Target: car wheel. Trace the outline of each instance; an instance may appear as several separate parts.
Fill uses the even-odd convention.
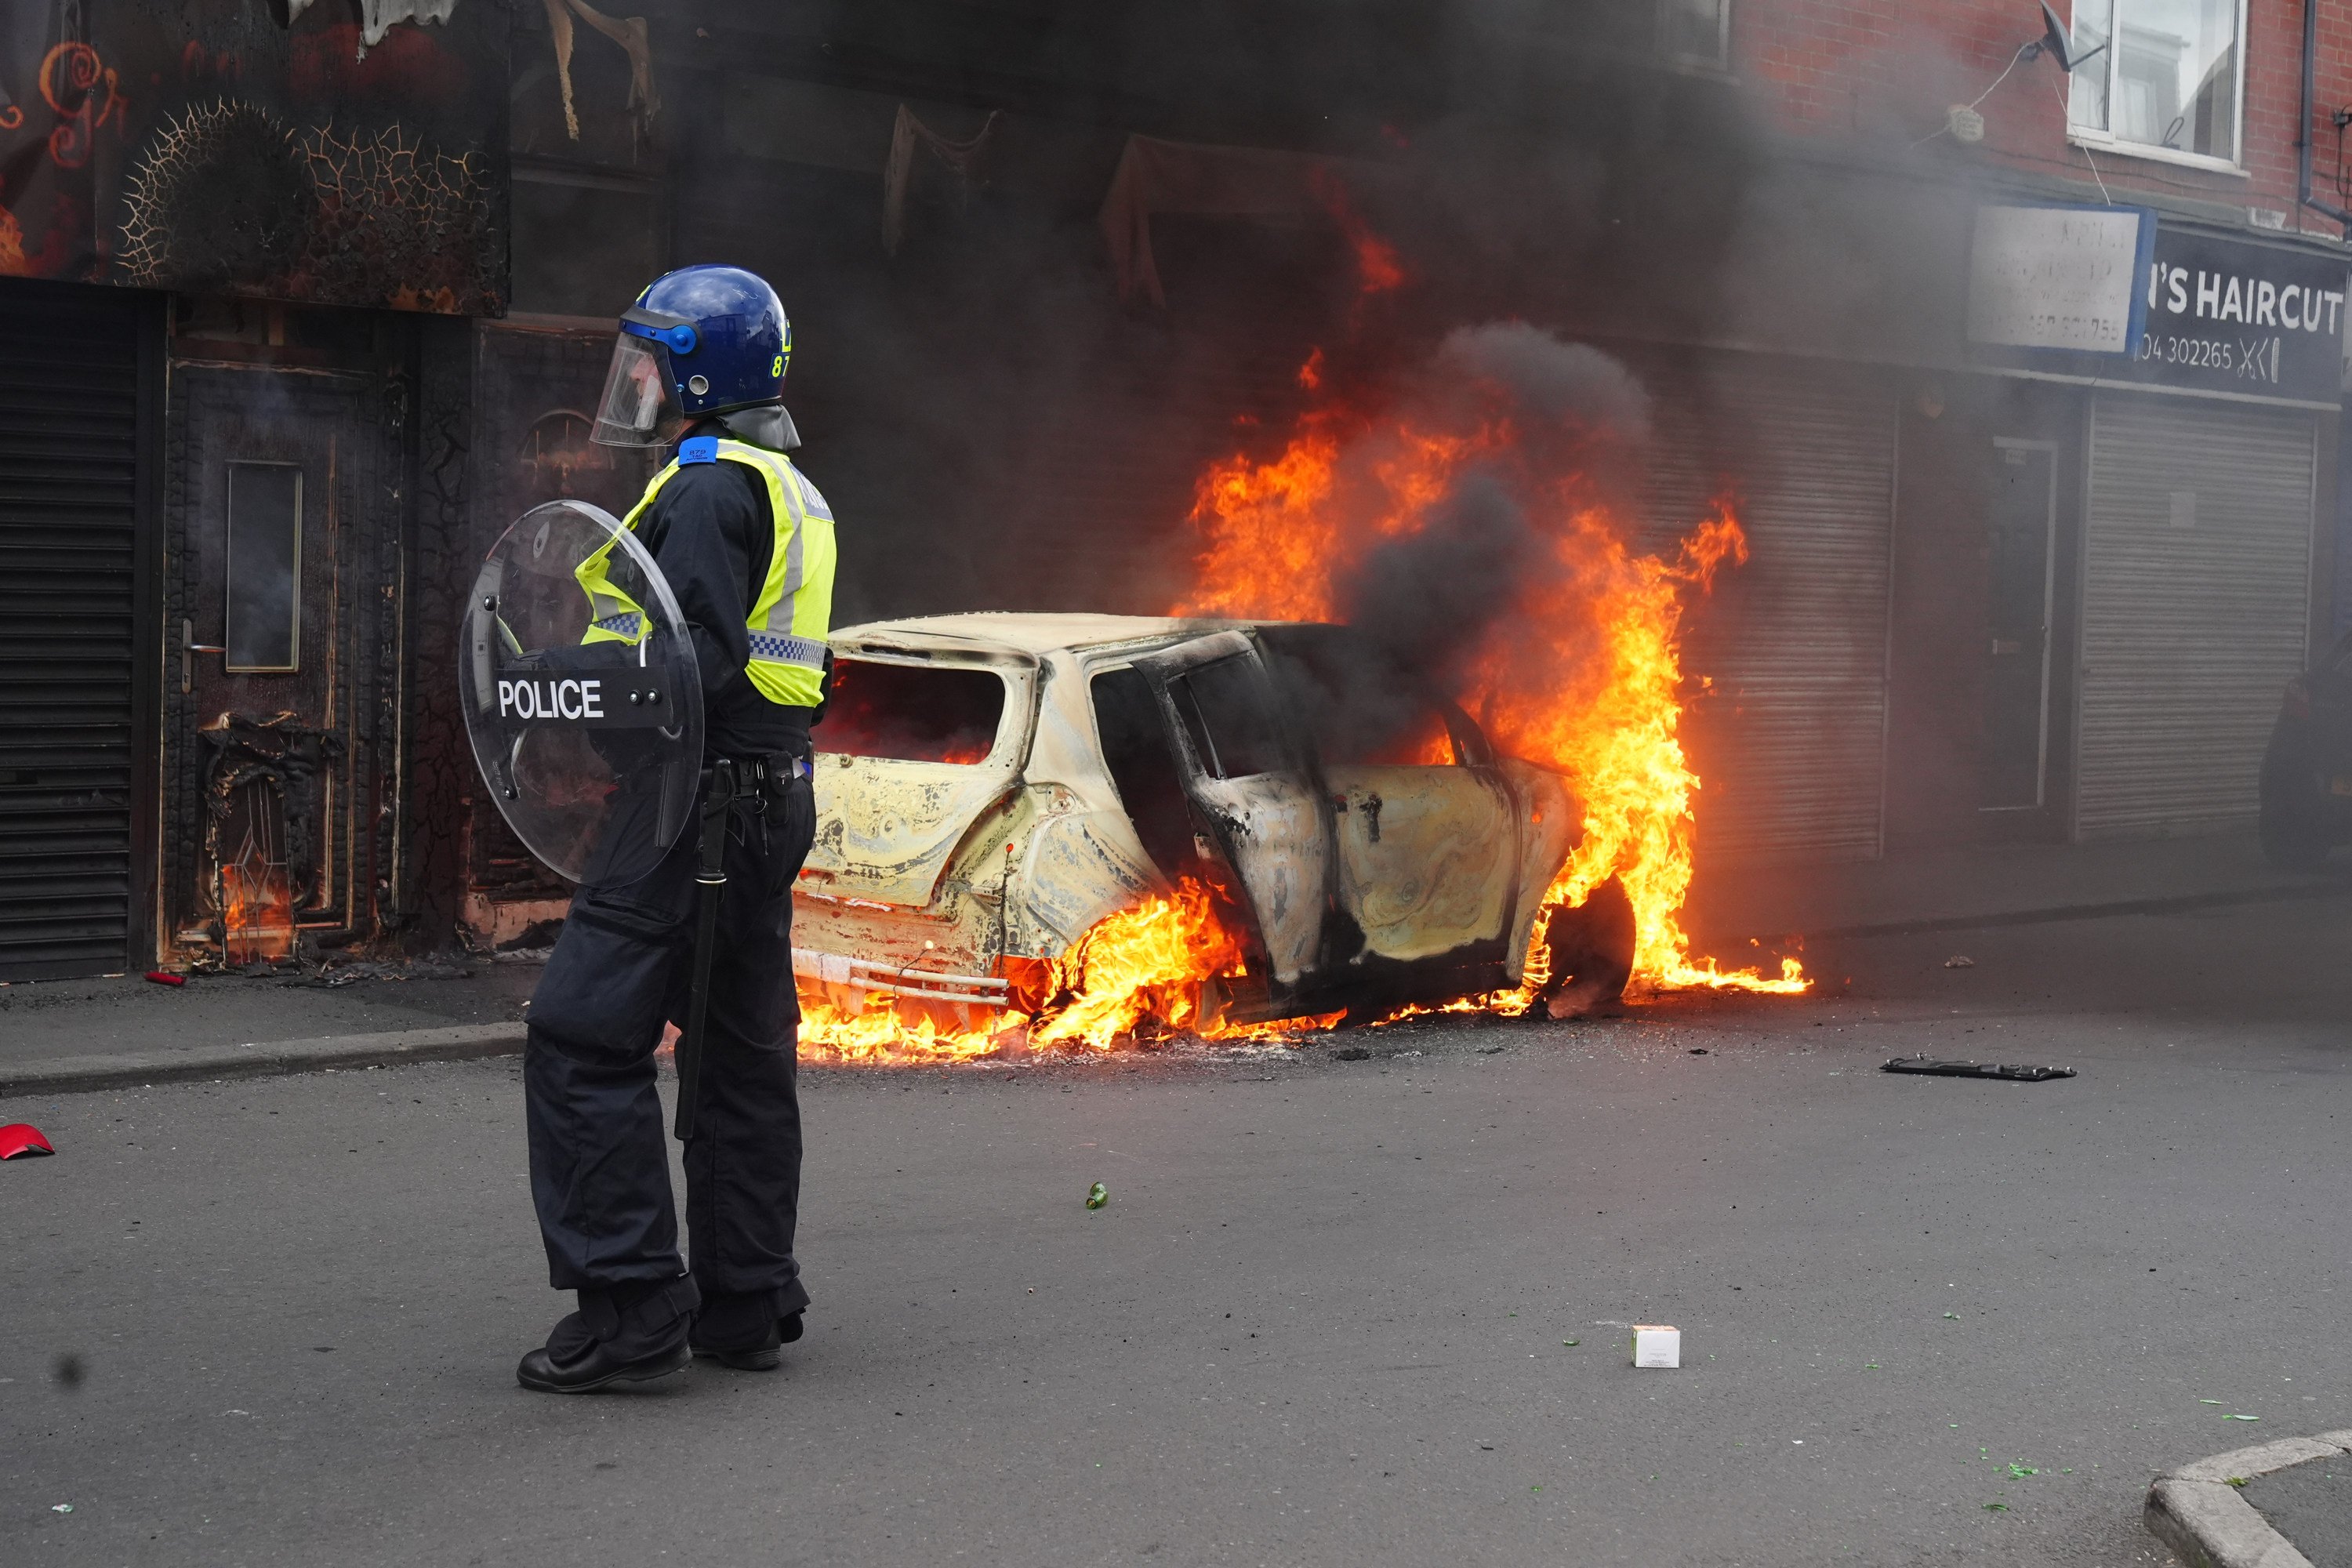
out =
[[[1630,979],[1636,942],[1636,921],[1632,903],[1620,879],[1612,878],[1592,889],[1581,905],[1553,910],[1542,936],[1549,962],[1549,978],[1541,1000],[1540,1015],[1557,1019],[1583,1016],[1619,999]]]
[[[2293,755],[2274,749],[2265,757],[2261,782],[2258,835],[2263,856],[2272,866],[2282,870],[2309,870],[2322,864],[2333,847],[2324,814],[2325,805],[2315,772]]]

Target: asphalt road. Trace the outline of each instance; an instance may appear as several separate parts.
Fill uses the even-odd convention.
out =
[[[1680,1001],[1582,1026],[1419,1026],[1285,1052],[945,1072],[810,1073],[803,1255],[818,1305],[779,1374],[695,1371],[623,1396],[559,1399],[519,1392],[510,1367],[566,1304],[546,1289],[526,1199],[515,1064],[491,1061],[6,1102],[55,1137],[58,1158],[0,1165],[0,1563],[2158,1563],[2138,1506],[2154,1472],[2258,1439],[2352,1426],[2348,1046],[2352,904],[2341,900],[1862,942],[1812,955],[1845,996]],[[1881,1060],[1919,1051],[2074,1065],[2082,1077],[2039,1086],[1888,1077]],[[1626,1324],[1679,1324],[1683,1370],[1633,1370]]]

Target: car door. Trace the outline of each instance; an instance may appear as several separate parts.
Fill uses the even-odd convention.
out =
[[[1343,628],[1303,626],[1266,628],[1262,634],[1275,681],[1311,735],[1334,814],[1337,901],[1362,932],[1358,963],[1377,959],[1409,964],[1451,958],[1444,970],[1501,960],[1520,878],[1517,805],[1475,724]]]
[[[1296,990],[1308,975],[1321,945],[1331,862],[1329,820],[1315,785],[1307,749],[1289,724],[1255,644],[1244,633],[1222,631],[1133,661],[1156,696],[1183,786],[1202,831],[1235,876],[1258,925],[1272,978],[1280,986]]]
[[[1370,953],[1407,963],[1493,946],[1496,957],[1512,910],[1517,870],[1513,816],[1508,792],[1493,768],[1456,760],[1437,711],[1431,709],[1434,736],[1449,753],[1423,760],[1326,760],[1323,770],[1336,807],[1340,903],[1360,924]]]

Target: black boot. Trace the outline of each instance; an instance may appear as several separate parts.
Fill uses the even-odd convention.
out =
[[[799,1340],[804,1328],[800,1310],[779,1315],[779,1291],[760,1292],[710,1298],[696,1317],[691,1335],[692,1354],[715,1359],[721,1364],[737,1370],[769,1371],[781,1365],[781,1345]]]
[[[579,1290],[580,1310],[558,1321],[545,1346],[527,1353],[516,1371],[520,1384],[533,1391],[572,1394],[589,1392],[620,1381],[643,1382],[681,1370],[691,1362],[687,1332],[700,1297],[690,1278],[681,1276],[667,1281],[634,1282],[603,1289]]]

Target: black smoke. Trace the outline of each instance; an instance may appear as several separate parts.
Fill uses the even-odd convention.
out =
[[[900,0],[808,6],[801,47],[714,5],[696,15],[728,68],[663,89],[676,190],[670,252],[677,261],[730,260],[769,275],[796,321],[790,398],[807,445],[801,458],[844,519],[839,618],[970,608],[1164,610],[1188,585],[1193,486],[1212,460],[1277,446],[1312,395],[1296,374],[1318,346],[1341,382],[1417,380],[1463,323],[1521,319],[1560,332],[1634,318],[1698,330],[1734,255],[1750,142],[1735,93],[1645,65],[1656,8],[1617,1],[1324,4],[1274,0],[941,5]],[[1159,215],[1151,226],[1166,306],[1120,300],[1097,217],[1129,135],[1333,157],[1365,222],[1398,247],[1409,281],[1367,307],[1347,237],[1328,215]],[[882,177],[890,114],[900,102],[949,139],[989,132],[988,152],[969,181],[919,155],[903,244],[883,248]],[[1493,337],[1450,352],[1507,356],[1533,341]],[[1524,367],[1527,397],[1542,405],[1541,367]]]
[[[1390,668],[1413,671],[1444,689],[1462,685],[1463,667],[1514,599],[1514,590],[1539,569],[1544,541],[1523,506],[1491,468],[1474,469],[1430,514],[1423,529],[1378,546],[1337,584],[1340,616],[1382,654]]]
[[[1554,602],[1568,591],[1570,568],[1559,544],[1579,507],[1624,504],[1648,434],[1649,399],[1635,378],[1612,356],[1521,322],[1495,322],[1451,332],[1422,364],[1391,381],[1394,402],[1339,455],[1339,466],[1355,479],[1339,487],[1343,537],[1381,541],[1340,570],[1334,584],[1335,610],[1352,635],[1283,656],[1307,667],[1289,677],[1313,682],[1305,708],[1332,714],[1325,748],[1355,761],[1405,760],[1433,699],[1456,699],[1475,687],[1481,664],[1512,656],[1513,619],[1528,601]],[[1412,460],[1401,431],[1460,439],[1507,429],[1484,458],[1467,464],[1401,531],[1381,535],[1374,519],[1397,504],[1393,488],[1365,479]]]

